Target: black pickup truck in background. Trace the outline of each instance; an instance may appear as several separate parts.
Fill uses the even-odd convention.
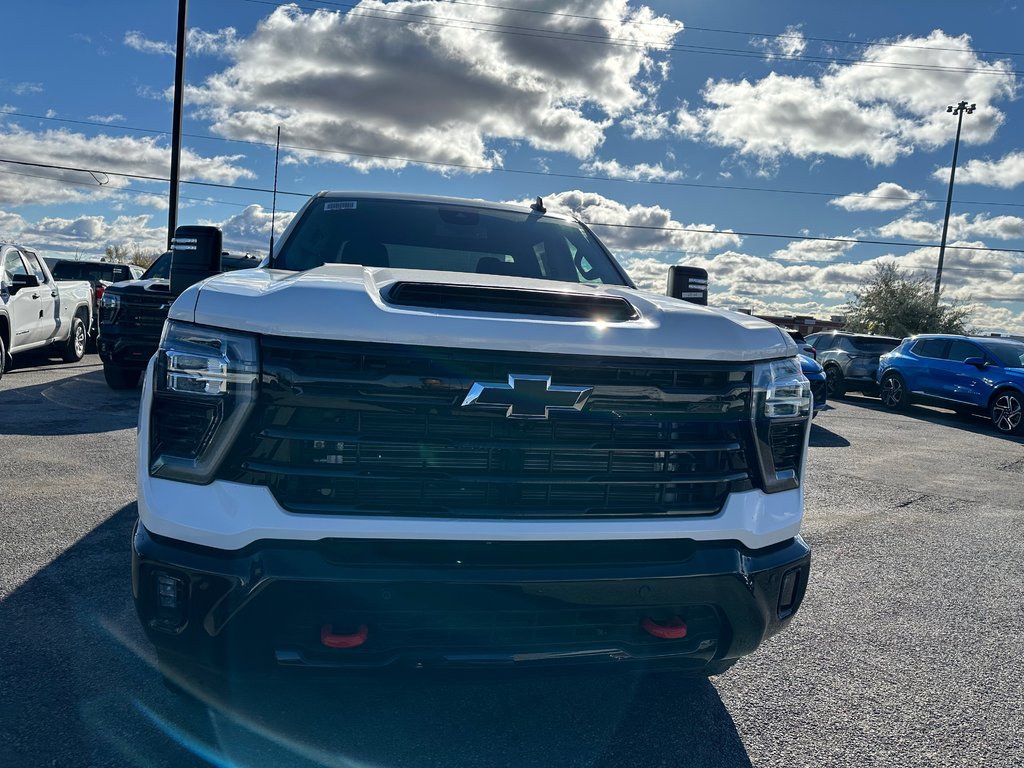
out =
[[[144,270],[138,266],[107,261],[62,259],[49,259],[47,261],[55,280],[84,280],[89,282],[92,288],[94,306],[97,307],[106,288],[114,283],[138,279],[143,275]],[[98,312],[93,314],[93,324],[89,331],[89,345],[95,345],[98,334]]]
[[[111,389],[131,389],[138,386],[142,373],[158,346],[164,322],[175,298],[170,289],[171,251],[162,254],[138,280],[116,283],[106,288],[99,302],[99,335],[97,347],[103,363],[105,379]],[[223,271],[252,268],[259,264],[259,258],[249,255],[235,255],[224,253],[220,259]]]

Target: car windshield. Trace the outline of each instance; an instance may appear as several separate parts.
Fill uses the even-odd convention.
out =
[[[853,347],[858,351],[881,354],[890,351],[900,344],[901,340],[893,338],[869,336],[854,336],[849,339]]]
[[[986,346],[988,350],[999,362],[1002,366],[1010,368],[1024,368],[1024,343],[1010,341],[1000,342],[987,342]]]
[[[455,204],[395,200],[319,198],[306,211],[271,264],[276,269],[305,270],[332,263],[527,277],[566,282],[628,285],[626,279],[609,256],[586,229],[572,221],[541,215]]]

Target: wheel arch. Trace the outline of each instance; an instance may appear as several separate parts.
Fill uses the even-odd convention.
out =
[[[1024,387],[1022,387],[1012,383],[1003,383],[995,387],[986,404],[986,410],[990,410],[996,398],[1000,395],[1006,392],[1014,392],[1024,400]]]
[[[4,348],[9,356],[11,353],[11,328],[9,319],[6,312],[0,312],[0,339],[2,339],[4,343]]]

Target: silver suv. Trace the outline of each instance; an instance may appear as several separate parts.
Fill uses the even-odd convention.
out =
[[[828,398],[841,397],[851,390],[874,393],[877,388],[875,379],[879,362],[879,356],[892,350],[901,343],[901,339],[880,336],[830,331],[806,336],[806,342],[815,348],[817,361],[825,369]]]

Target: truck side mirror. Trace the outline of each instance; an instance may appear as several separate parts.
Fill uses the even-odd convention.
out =
[[[677,265],[669,268],[667,290],[668,296],[704,306],[708,304],[708,273],[705,269],[694,267]]]
[[[222,233],[217,227],[191,225],[177,227],[171,245],[170,291],[171,295],[178,295],[195,283],[221,272]]]
[[[13,274],[12,281],[9,293],[14,294],[24,288],[35,287],[39,286],[40,282],[36,275],[32,274]]]

